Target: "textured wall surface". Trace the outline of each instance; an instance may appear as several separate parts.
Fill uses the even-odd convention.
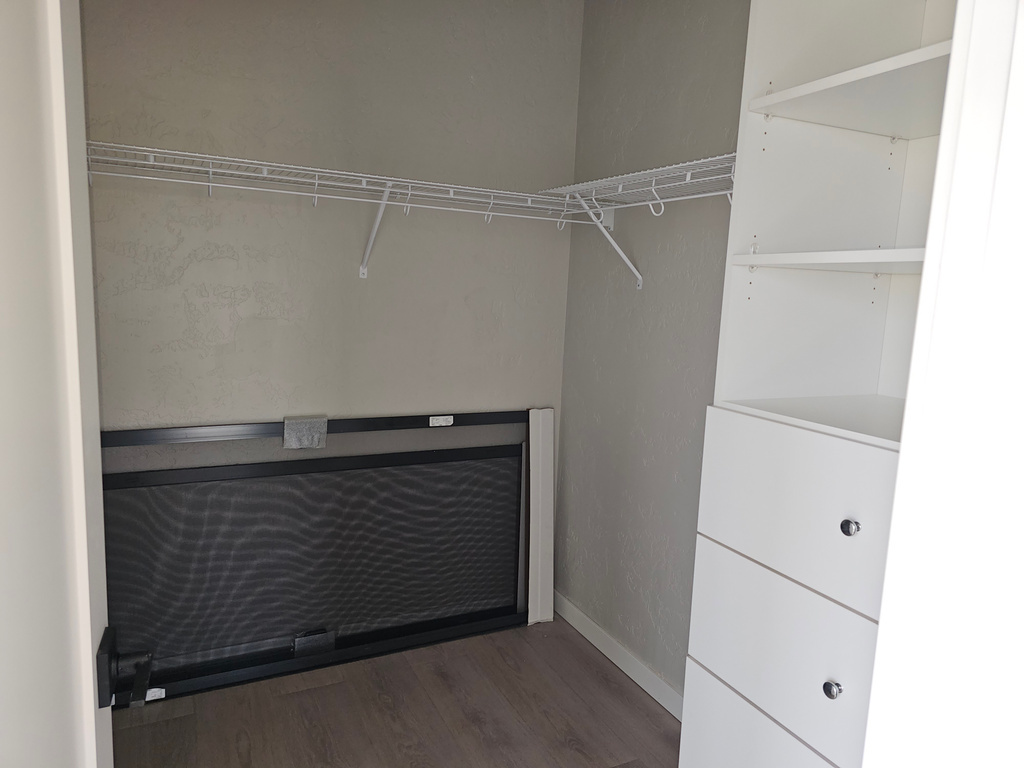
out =
[[[103,427],[115,428],[269,420],[310,412],[346,416],[559,406],[570,234],[540,223],[437,212],[387,210],[365,281],[357,274],[375,208],[365,204],[301,200],[216,189],[210,200],[205,189],[96,177],[92,191]],[[243,0],[179,3],[84,0],[84,22],[89,137],[100,140],[528,191],[565,183],[573,177],[583,0],[533,0],[510,2],[368,0],[272,2]]]
[[[720,197],[669,204],[663,217],[654,218],[647,209],[617,212],[614,235],[645,277],[640,293],[629,273],[596,231],[579,227],[573,230],[566,328],[556,532],[556,589],[670,684],[681,690],[687,638],[705,408],[712,403],[730,203]],[[748,9],[746,1],[586,0],[575,177],[578,181],[731,152],[736,146]]]

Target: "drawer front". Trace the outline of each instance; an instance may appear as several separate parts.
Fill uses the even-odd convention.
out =
[[[698,531],[873,618],[878,618],[898,455],[894,452],[714,407],[709,408],[705,438]],[[844,519],[860,523],[860,530],[850,537],[840,529]]]
[[[830,768],[829,764],[694,662],[688,658],[686,663],[679,768]]]
[[[877,628],[876,624],[725,548],[698,536],[691,617],[690,655],[716,675],[841,768],[854,768],[861,763]],[[827,698],[822,687],[827,682],[841,683],[844,691],[835,699]]]

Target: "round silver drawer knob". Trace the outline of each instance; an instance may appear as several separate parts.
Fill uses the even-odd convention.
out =
[[[854,536],[863,528],[859,522],[849,519],[845,519],[840,523],[840,528],[843,534],[848,537]]]
[[[840,684],[832,681],[828,681],[823,684],[823,690],[827,698],[835,701],[843,691],[843,686]]]

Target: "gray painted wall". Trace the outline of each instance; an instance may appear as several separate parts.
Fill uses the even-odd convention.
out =
[[[365,281],[357,276],[375,206],[271,196],[196,188],[96,177],[92,191],[102,422],[106,429],[278,419],[307,412],[347,416],[559,406],[570,233],[542,223],[437,212],[387,210]],[[530,0],[511,2],[368,0],[215,0],[197,3],[84,0],[84,30],[89,138],[100,140],[528,191],[572,180],[583,11],[583,0]]]
[[[596,230],[579,227],[573,230],[566,326],[556,527],[556,589],[677,690],[681,690],[687,639],[705,407],[712,403],[730,204],[720,197],[668,205],[660,219],[645,209],[617,212],[614,235],[644,275],[644,290],[637,292],[633,279]],[[740,1],[586,0],[576,158],[578,181],[735,151],[749,3]]]

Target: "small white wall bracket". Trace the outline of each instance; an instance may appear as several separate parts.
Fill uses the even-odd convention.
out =
[[[575,193],[575,197],[578,202],[591,220],[597,227],[636,278],[637,282],[637,290],[641,290],[643,285],[643,277],[610,234],[603,224],[603,214],[600,219],[595,211],[579,193]],[[601,209],[597,209],[599,213]]]
[[[368,264],[377,233],[385,210],[387,206],[391,190],[392,185],[389,181],[387,184],[380,203],[378,209],[363,256],[359,271],[360,278],[367,278],[368,274]]]

